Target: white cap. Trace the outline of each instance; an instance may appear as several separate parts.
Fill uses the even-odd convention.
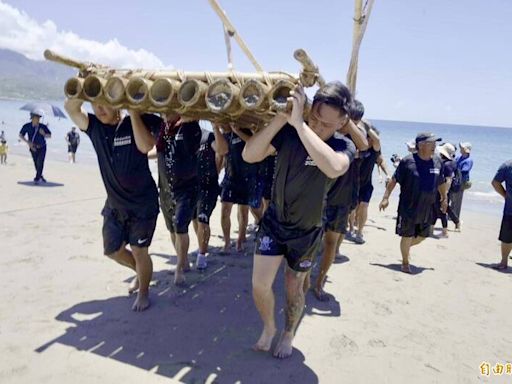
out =
[[[461,142],[460,144],[459,142],[459,147],[464,149],[467,153],[471,152],[472,146],[470,142]]]
[[[40,117],[44,116],[44,112],[43,110],[39,108],[36,108],[31,111],[31,115],[36,115]]]

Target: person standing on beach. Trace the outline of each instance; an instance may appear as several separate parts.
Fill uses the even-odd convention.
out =
[[[328,271],[334,262],[335,256],[342,242],[347,231],[350,209],[353,203],[355,185],[359,170],[358,165],[355,160],[350,163],[348,171],[344,174],[336,179],[333,184],[327,192],[326,203],[323,213],[323,227],[324,231],[323,242],[323,252],[319,272],[313,290],[315,297],[321,301],[329,301],[329,295],[324,291],[324,287]],[[356,149],[366,149],[368,145],[365,131],[355,124],[361,120],[363,108],[361,103],[356,101],[352,110],[350,111],[353,124],[347,124],[337,132],[341,134],[350,142],[350,146],[357,153]],[[306,278],[306,287],[309,287],[310,273]]]
[[[76,162],[75,155],[80,142],[80,136],[76,130],[76,127],[73,126],[70,131],[66,134],[65,139],[68,145],[68,149],[69,161],[70,163],[74,163]]]
[[[305,305],[304,283],[322,239],[322,213],[327,192],[335,179],[346,173],[356,152],[351,142],[337,132],[351,122],[348,116],[353,103],[350,91],[340,82],[332,82],[321,87],[315,94],[308,124],[303,121],[304,106],[306,98],[302,87],[297,86],[290,97],[293,104],[291,113],[277,115],[266,128],[256,133],[247,141],[243,154],[244,161],[256,163],[277,152],[271,202],[261,221],[256,239],[252,280],[254,301],[264,325],[261,336],[253,348],[260,351],[269,351],[276,332],[274,313],[274,295],[272,286],[282,261],[286,259],[285,276],[286,306],[285,311],[285,328],[273,353],[276,358],[285,358],[291,356],[293,339]]]
[[[181,285],[185,283],[184,273],[190,269],[188,254],[190,241],[189,234],[189,226],[197,208],[198,189],[199,185],[198,166],[198,153],[201,141],[201,129],[198,121],[185,121],[177,114],[168,114],[165,121],[160,130],[157,142],[160,194],[161,209],[177,255],[177,263],[174,275],[174,285]]]
[[[432,222],[435,201],[437,192],[441,194],[441,211],[446,213],[447,205],[447,190],[443,175],[443,164],[439,156],[435,154],[436,142],[442,140],[431,133],[419,133],[416,138],[417,153],[408,155],[402,159],[386,189],[379,207],[380,210],[385,210],[389,204],[389,198],[397,183],[400,184],[400,194],[396,230],[396,234],[401,237],[400,247],[402,256],[402,272],[411,273],[409,262],[410,248],[420,243],[431,234]]]
[[[248,223],[249,206],[254,206],[256,215],[261,220],[262,202],[262,195],[254,196],[258,191],[256,187],[258,165],[254,164],[250,164],[242,159],[242,152],[246,142],[250,139],[251,135],[250,131],[245,129],[241,129],[234,124],[228,126],[223,126],[224,136],[228,144],[228,152],[225,157],[225,175],[221,185],[221,200],[222,204],[221,213],[221,223],[224,239],[224,252],[229,252],[231,247],[231,239],[230,235],[231,225],[231,213],[233,205],[238,205],[238,236],[236,248],[239,252],[243,250],[243,245],[246,239],[246,234]]]
[[[471,187],[470,176],[470,172],[473,166],[473,159],[470,157],[472,148],[472,143],[466,142],[459,143],[460,155],[456,158],[457,168],[456,176],[452,185],[451,194],[451,206],[454,213],[459,220],[459,223],[455,223],[457,230],[460,230],[460,223],[461,209],[464,191]]]
[[[30,114],[31,122],[24,125],[23,126],[19,133],[19,139],[27,144],[30,150],[36,171],[36,174],[34,179],[34,183],[37,184],[41,181],[46,184],[46,180],[43,175],[43,171],[46,152],[46,139],[51,138],[51,132],[45,124],[40,123],[40,120],[44,113],[41,109],[35,109]]]
[[[130,116],[122,118],[119,110],[110,107],[92,103],[93,114],[87,114],[82,109],[82,101],[69,99],[65,103],[65,108],[74,123],[89,136],[97,155],[101,175],[107,194],[105,205],[102,211],[103,219],[103,238],[104,254],[122,265],[134,270],[137,275],[129,290],[130,294],[138,290],[136,299],[132,306],[133,311],[142,311],[149,307],[149,285],[152,277],[153,265],[147,249],[151,243],[156,224],[158,212],[158,192],[149,168],[147,154],[155,144],[155,136],[161,124],[161,119],[154,115],[141,115],[135,111],[129,111]],[[129,243],[131,250],[125,248]]]
[[[501,242],[501,261],[495,268],[499,270],[506,270],[508,267],[508,259],[512,249],[512,160],[508,160],[500,166],[492,181],[492,185],[496,192],[504,198],[505,202],[500,231],[499,235],[499,239]],[[505,183],[505,188],[502,184]]]
[[[211,215],[216,205],[220,191],[220,187],[218,181],[218,174],[216,162],[217,157],[224,156],[228,150],[227,142],[221,132],[218,124],[213,124],[213,133],[203,128],[198,156],[198,164],[199,188],[197,206],[194,215],[193,225],[198,239],[198,252],[196,262],[196,269],[203,270],[207,268],[207,259],[208,247],[210,236],[210,227],[209,223]]]
[[[8,147],[7,143],[5,139],[1,139],[0,144],[0,164],[7,164],[7,159]]]
[[[449,191],[457,168],[457,165],[454,159],[456,150],[454,146],[448,142],[439,147],[439,151],[443,164],[443,176],[445,180],[446,187]],[[442,237],[447,238],[448,236],[448,216],[458,227],[459,221],[458,217],[454,213],[450,206],[450,198],[451,194],[448,192],[448,203],[446,212],[441,212],[441,196],[438,192],[435,205],[435,213],[433,223],[434,226],[438,218],[441,219],[442,225]]]

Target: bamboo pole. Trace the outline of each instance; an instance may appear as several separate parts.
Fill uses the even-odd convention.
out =
[[[235,39],[242,50],[244,52],[258,72],[263,72],[263,69],[245,43],[239,34],[236,29],[220,6],[217,0],[208,0],[213,9],[218,15],[223,23],[225,27],[229,32],[233,34],[234,39]]]
[[[347,76],[347,86],[355,96],[356,90],[357,76],[359,52],[364,34],[366,30],[371,12],[375,0],[368,0],[364,10],[362,6],[362,0],[355,0],[354,24],[353,33],[353,44],[350,64]]]

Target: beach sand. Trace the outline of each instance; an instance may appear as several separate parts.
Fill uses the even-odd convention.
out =
[[[2,288],[0,292],[0,383],[179,382],[262,383],[433,383],[511,382],[512,375],[484,377],[480,373],[480,363],[512,363],[512,298],[511,294],[512,270],[502,273],[488,267],[500,260],[498,237],[500,217],[463,211],[463,233],[450,232],[450,239],[429,239],[412,251],[413,276],[400,273],[399,239],[393,232],[398,191],[386,213],[379,213],[377,207],[380,196],[374,196],[365,233],[366,245],[342,244],[342,254],[329,273],[326,291],[333,295],[328,303],[320,303],[309,293],[306,300],[307,307],[296,337],[294,353],[290,359],[280,361],[250,349],[262,328],[251,296],[252,241],[248,241],[246,254],[221,255],[216,253],[221,245],[220,210],[218,205],[211,220],[213,253],[206,273],[187,273],[188,287],[179,289],[170,284],[176,258],[161,216],[151,247],[154,265],[150,310],[134,314],[130,309],[134,298],[127,295],[128,283],[135,274],[102,256],[101,209],[106,195],[96,166],[48,161],[45,168],[48,186],[32,186],[33,167],[31,158],[9,155],[9,165],[0,167],[0,221]],[[283,276],[281,271],[275,283],[277,320],[281,329],[283,324]],[[191,236],[191,252],[196,248],[196,238]]]

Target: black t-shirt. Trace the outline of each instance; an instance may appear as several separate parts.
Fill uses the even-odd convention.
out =
[[[359,174],[360,186],[372,185],[372,175],[377,159],[380,154],[380,151],[376,151],[372,148],[370,148],[366,151],[364,151],[364,155],[361,160]]]
[[[78,145],[79,136],[80,135],[76,132],[71,131],[67,133],[67,138],[70,145]]]
[[[38,124],[38,126],[34,127],[31,122],[24,125],[23,126],[19,133],[23,137],[27,136],[27,140],[33,143],[36,147],[41,148],[46,146],[46,142],[45,137],[38,130],[43,129],[46,134],[51,134],[51,133],[47,126],[43,124]]]
[[[361,159],[355,158],[350,164],[349,168],[345,174],[337,178],[334,183],[330,188],[327,194],[327,206],[350,206],[352,203],[353,195],[353,191],[356,187],[359,179],[359,175]],[[343,136],[351,143],[354,148],[355,153],[357,153],[356,147],[352,140],[350,135]]]
[[[317,166],[308,154],[295,129],[287,123],[274,138],[272,144],[278,152],[275,164],[274,182],[270,207],[265,215],[273,216],[285,230],[308,230],[312,228],[321,226],[321,218],[327,192],[336,179],[329,179]],[[343,136],[337,133],[325,142],[335,151],[345,153],[349,158],[351,162],[354,158],[355,150],[353,143]]]
[[[237,135],[233,132],[223,134],[228,144],[228,152],[225,161],[225,178],[235,183],[245,183],[249,181],[249,179],[256,176],[258,169],[258,165],[245,162],[242,157],[242,152],[245,146],[245,142]],[[249,130],[242,130],[246,133],[250,134]]]
[[[444,183],[444,168],[440,157],[436,155],[430,160],[422,160],[416,153],[405,157],[401,160],[395,172],[394,177],[401,187],[398,213],[402,216],[412,219],[418,224],[431,222],[433,210],[433,205],[436,198],[438,186]]]
[[[453,178],[455,174],[456,168],[457,170],[457,165],[455,160],[453,160],[442,158],[444,169],[443,175],[446,181],[447,178]]]
[[[203,129],[201,138],[200,147],[198,153],[198,164],[199,184],[204,187],[218,187],[218,172],[217,172],[215,151],[212,147],[212,143],[215,141],[215,137],[214,133]]]
[[[159,135],[157,149],[164,153],[165,169],[172,192],[198,186],[198,159],[197,154],[199,150],[201,139],[201,129],[197,121],[183,123],[178,126],[167,127],[167,124],[162,124]]]
[[[117,125],[107,125],[100,122],[95,115],[89,114],[89,123],[86,133],[90,138],[95,149],[101,174],[107,193],[106,206],[140,218],[150,218],[158,214],[158,198],[156,185],[149,169],[147,155],[139,151],[136,145],[130,118],[126,117]],[[144,114],[142,119],[147,128],[156,136],[162,120],[154,115]]]

